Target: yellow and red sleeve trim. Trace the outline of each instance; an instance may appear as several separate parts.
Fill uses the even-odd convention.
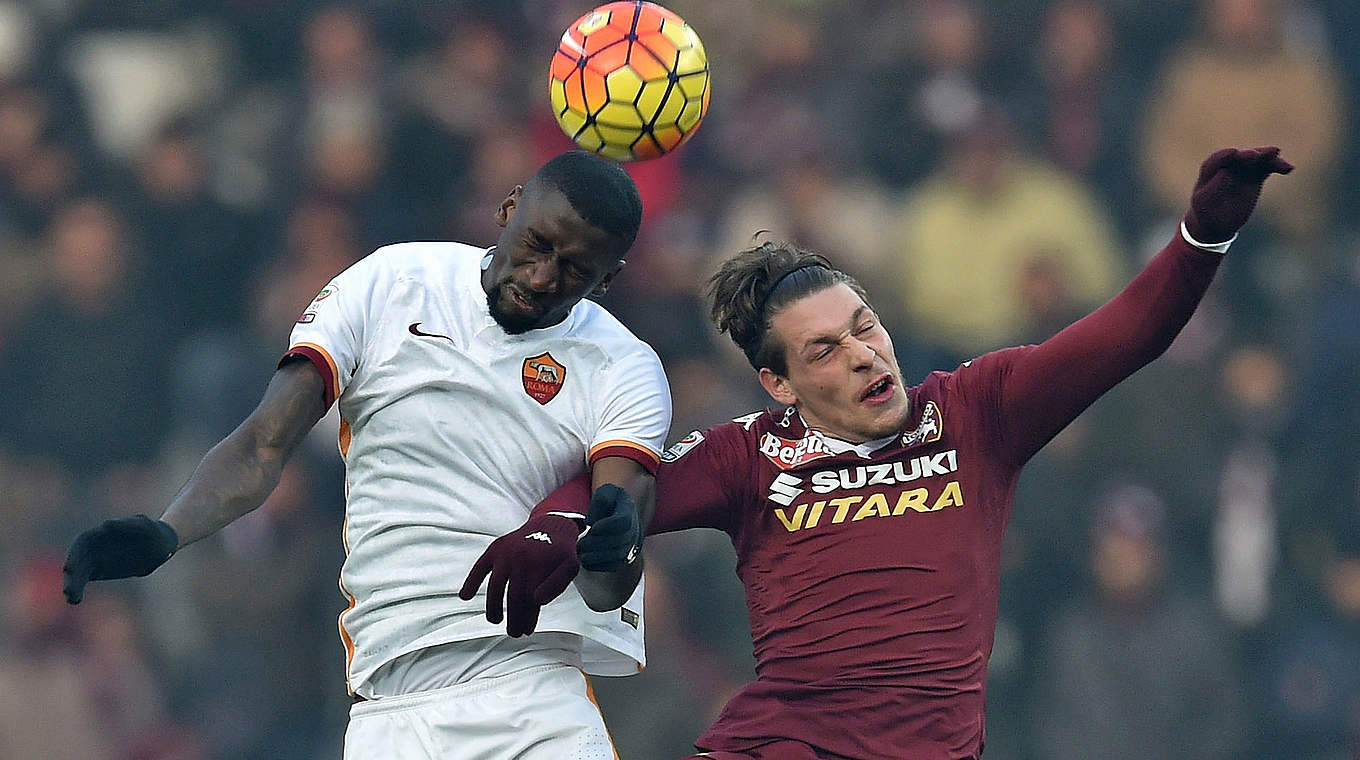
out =
[[[647,470],[650,474],[655,474],[660,461],[659,454],[640,444],[625,440],[610,440],[598,444],[591,448],[588,454],[588,463],[593,467],[598,460],[605,457],[622,457],[635,461]]]
[[[338,366],[329,353],[321,346],[311,343],[298,343],[288,349],[280,360],[280,364],[290,356],[297,356],[305,358],[312,362],[322,376],[324,385],[324,402],[327,408],[335,401],[338,392],[339,380]]]

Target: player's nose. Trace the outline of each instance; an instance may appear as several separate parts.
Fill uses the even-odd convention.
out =
[[[532,263],[529,269],[528,286],[536,292],[543,293],[552,292],[556,290],[558,278],[558,267],[555,261],[545,259]]]
[[[872,346],[852,336],[848,338],[849,344],[847,353],[853,362],[855,370],[870,369],[874,367],[877,354]]]

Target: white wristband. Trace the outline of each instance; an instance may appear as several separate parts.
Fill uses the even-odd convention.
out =
[[[1237,232],[1227,241],[1216,243],[1203,243],[1198,241],[1191,236],[1183,220],[1180,222],[1180,233],[1184,240],[1195,247],[1205,251],[1221,254],[1225,254],[1228,250],[1230,246],[1238,237]]]

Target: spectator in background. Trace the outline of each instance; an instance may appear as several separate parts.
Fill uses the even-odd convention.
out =
[[[941,347],[960,360],[1012,343],[1027,332],[1023,281],[1034,266],[1044,267],[1065,284],[1078,311],[1083,313],[1112,294],[1124,271],[1114,232],[1088,190],[1065,174],[1019,151],[1003,113],[993,108],[979,115],[964,137],[951,150],[946,167],[913,190],[902,213],[900,226],[895,230],[897,306],[910,315],[914,331],[939,341]]]
[[[102,474],[119,465],[148,462],[162,438],[166,415],[157,384],[163,370],[163,321],[140,297],[137,262],[126,237],[122,218],[109,203],[96,197],[70,203],[57,213],[47,234],[46,249],[50,264],[48,288],[43,297],[14,327],[0,355],[0,387],[25,389],[22,393],[7,393],[0,400],[0,439],[26,457],[49,457],[79,473]],[[135,417],[137,425],[126,424]]]
[[[453,208],[448,213],[448,223],[459,238],[474,241],[494,241],[498,232],[493,216],[487,213],[483,199],[496,188],[511,186],[534,171],[534,158],[524,147],[531,141],[529,131],[516,125],[496,125],[482,133],[473,150],[467,173],[464,177]]]
[[[1341,76],[1345,79],[1348,106],[1346,112],[1350,117],[1350,127],[1360,116],[1360,45],[1355,44],[1355,31],[1360,28],[1360,4],[1350,0],[1318,0],[1314,3],[1322,17],[1318,23],[1319,31],[1328,37]],[[1336,173],[1337,177],[1353,177],[1360,173],[1360,143],[1343,132],[1342,138],[1345,161]],[[1360,207],[1360,182],[1336,182],[1333,197],[1334,208],[1343,210]],[[1353,222],[1344,222],[1353,230],[1357,225]]]
[[[886,190],[870,179],[850,172],[827,150],[820,146],[816,132],[804,138],[804,150],[779,162],[768,177],[746,185],[730,199],[714,248],[724,257],[752,245],[752,232],[768,229],[772,238],[796,242],[800,246],[833,253],[843,269],[862,282],[879,282],[891,275],[890,242],[882,220],[890,218],[891,199]]]
[[[865,24],[863,49],[849,53],[851,60],[868,67],[865,75],[854,78],[866,87],[851,113],[861,124],[859,129],[866,165],[894,187],[904,187],[921,181],[938,166],[945,149],[978,122],[988,94],[984,88],[991,51],[986,20],[968,0],[929,0],[918,4],[888,4],[875,23]]]
[[[0,533],[0,578],[6,578],[19,566],[21,559],[31,556],[37,547],[54,547],[65,537],[67,523],[73,514],[89,514],[88,510],[73,509],[73,489],[75,477],[70,471],[47,459],[23,459],[18,454],[0,446],[0,515],[6,515],[7,529]],[[0,608],[0,652],[4,651],[6,627],[4,611]]]
[[[1143,203],[1135,178],[1136,170],[1129,159],[1133,141],[1132,126],[1140,105],[1140,85],[1129,70],[1127,52],[1116,47],[1119,37],[1107,6],[1094,0],[1063,0],[1048,6],[1043,20],[1038,55],[1028,63],[1035,73],[1021,88],[1028,90],[1017,109],[1020,122],[1044,155],[1060,169],[1090,183],[1128,240],[1134,235],[1141,220],[1137,213]]]
[[[520,72],[511,59],[515,43],[493,20],[464,13],[453,17],[439,45],[417,57],[406,66],[397,83],[397,92],[411,109],[415,109],[436,126],[453,143],[441,146],[434,160],[466,162],[466,153],[488,126],[516,123],[521,117],[517,91],[504,80],[507,75],[514,76]]]
[[[400,68],[394,88],[397,111],[392,117],[390,141],[391,189],[416,211],[425,229],[440,229],[462,193],[474,149],[488,126],[520,123],[514,87],[505,80],[521,71],[512,62],[514,44],[493,21],[463,13],[446,22],[447,29],[440,43]]]
[[[1346,113],[1337,75],[1324,50],[1287,44],[1281,0],[1201,0],[1202,35],[1186,43],[1166,61],[1161,78],[1145,105],[1142,163],[1146,183],[1163,212],[1176,213],[1181,201],[1181,190],[1192,177],[1193,158],[1218,145],[1243,140],[1266,141],[1310,158],[1298,173],[1296,189],[1262,200],[1262,218],[1292,237],[1315,241],[1331,218],[1328,197],[1335,178],[1332,173],[1340,158]]]
[[[1271,637],[1274,645],[1266,660],[1266,723],[1259,756],[1264,760],[1353,760],[1360,752],[1360,663],[1355,656],[1360,650],[1360,514],[1334,528],[1335,532],[1321,552],[1324,556],[1316,583],[1290,605],[1291,610]]]
[[[169,327],[174,331],[173,341],[204,329],[221,328],[237,324],[246,312],[245,293],[253,272],[259,267],[261,247],[252,220],[224,206],[212,195],[211,175],[200,135],[187,117],[165,125],[135,164],[136,202],[130,215],[144,245],[148,286]]]
[[[1094,511],[1089,571],[1095,586],[1095,598],[1072,605],[1053,625],[1047,648],[1048,665],[1040,673],[1034,722],[1040,756],[1056,758],[1082,757],[1106,760],[1168,758],[1222,759],[1236,756],[1245,726],[1241,700],[1242,686],[1235,669],[1231,647],[1212,614],[1212,604],[1167,583],[1164,526],[1167,507],[1156,494],[1141,486],[1125,485],[1111,490]]]
[[[356,221],[366,251],[400,239],[417,239],[422,235],[420,209],[412,208],[391,182],[390,146],[392,117],[399,113],[392,102],[384,58],[374,39],[373,19],[357,7],[338,5],[322,9],[308,19],[303,32],[302,109],[293,116],[304,182],[294,197],[316,194],[347,209]]]
[[[24,563],[7,589],[5,609],[11,622],[12,645],[0,649],[0,757],[57,760],[195,760],[207,757],[197,736],[171,723],[162,711],[160,694],[137,628],[136,615],[127,603],[113,596],[100,599],[98,624],[73,614],[51,599],[50,585],[60,577],[60,558],[39,557]]]
[[[1309,567],[1309,548],[1317,543],[1316,534],[1319,525],[1343,525],[1360,532],[1360,525],[1349,520],[1360,512],[1360,396],[1357,368],[1360,364],[1360,242],[1354,242],[1349,253],[1350,261],[1308,305],[1289,359],[1299,376],[1294,392],[1289,396],[1289,420],[1280,438],[1282,463],[1280,495],[1285,546],[1295,567]]]
[[[1276,485],[1279,457],[1271,445],[1287,418],[1286,391],[1290,382],[1289,369],[1278,352],[1268,345],[1234,345],[1220,362],[1219,391],[1214,395],[1224,424],[1213,445],[1222,452],[1215,512],[1198,523],[1211,523],[1214,586],[1217,605],[1224,618],[1242,630],[1254,629],[1264,621],[1271,604],[1271,582],[1278,553]]]
[[[9,234],[24,237],[38,237],[46,228],[54,210],[74,192],[81,178],[88,182],[96,167],[87,163],[77,175],[77,152],[61,139],[60,119],[69,116],[69,107],[65,109],[53,103],[49,90],[30,84],[18,83],[8,84],[0,83],[0,180],[0,226]]]
[[[6,586],[7,638],[9,642],[0,658],[0,756],[18,758],[40,754],[52,760],[112,760],[114,748],[98,724],[99,710],[91,693],[88,671],[83,667],[78,619],[53,602],[46,588],[60,575],[60,560],[51,557],[23,565]]]

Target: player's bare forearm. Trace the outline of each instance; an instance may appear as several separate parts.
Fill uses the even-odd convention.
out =
[[[279,482],[284,466],[297,446],[326,410],[322,377],[313,365],[305,361],[292,361],[276,371],[258,406],[244,422],[208,452],[160,518],[178,533],[180,548],[213,533],[262,504]]]
[[[606,484],[617,485],[631,496],[637,507],[641,535],[645,535],[655,509],[656,493],[654,476],[638,463],[622,457],[605,457],[595,463],[592,469],[592,488],[597,489]],[[643,572],[643,560],[641,556],[615,572],[596,572],[582,568],[575,581],[577,589],[588,606],[595,611],[607,611],[619,608],[626,602],[636,588]]]

